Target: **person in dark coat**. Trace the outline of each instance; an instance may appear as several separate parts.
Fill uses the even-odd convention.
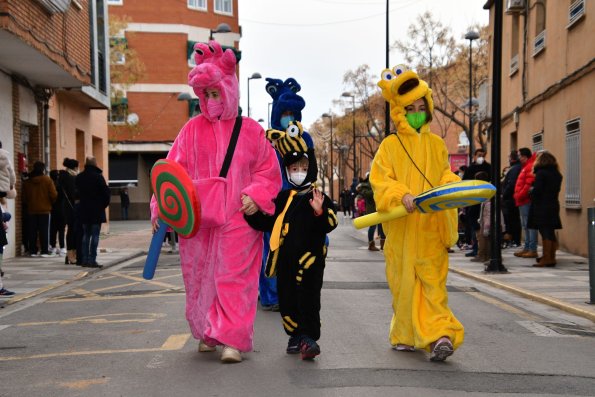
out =
[[[102,174],[102,170],[98,168],[95,157],[87,157],[85,163],[85,167],[83,172],[76,176],[75,184],[80,198],[80,221],[82,225],[83,233],[81,258],[82,266],[95,268],[102,267],[96,262],[97,253],[97,249],[101,224],[106,222],[106,217],[105,208],[109,205],[110,199],[110,191]]]
[[[65,258],[65,264],[77,264],[76,256],[77,242],[75,208],[76,203],[78,200],[78,195],[76,191],[75,181],[78,170],[79,162],[75,159],[64,158],[63,163],[64,169],[59,171],[58,181],[64,195],[63,206],[64,215],[67,228],[66,233],[66,240],[67,254]]]
[[[519,210],[515,203],[514,196],[515,185],[520,173],[522,166],[520,162],[518,154],[516,150],[512,150],[509,156],[509,163],[510,167],[506,173],[502,186],[502,207],[506,232],[509,236],[509,240],[513,246],[519,246],[521,239],[521,227]]]
[[[128,220],[128,209],[130,204],[130,200],[128,190],[128,188],[124,187],[125,188],[121,188],[119,193],[120,197],[121,209],[121,219],[124,220]]]
[[[541,152],[537,157],[535,161],[533,171],[535,175],[535,179],[530,194],[532,201],[532,205],[530,210],[528,223],[529,227],[538,230],[543,240],[543,256],[537,259],[537,263],[532,266],[536,267],[552,267],[556,265],[555,253],[557,248],[557,242],[554,230],[562,228],[561,222],[559,214],[560,208],[558,197],[561,187],[563,177],[559,171],[559,167],[555,157],[550,152]]]
[[[479,228],[478,218],[480,213],[481,205],[479,204],[465,208],[465,219],[466,223],[465,228],[465,236],[471,236],[470,241],[472,245],[472,251],[464,255],[467,257],[473,257],[477,256],[478,250],[478,243],[476,237],[476,232]],[[462,180],[470,180],[475,179],[478,172],[485,172],[489,175],[491,175],[491,166],[485,159],[486,152],[481,148],[477,148],[474,153],[473,161],[465,171]]]

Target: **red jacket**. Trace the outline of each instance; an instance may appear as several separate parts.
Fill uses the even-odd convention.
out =
[[[531,200],[529,195],[529,191],[533,184],[535,177],[533,170],[533,166],[537,155],[533,153],[530,159],[526,162],[521,171],[515,185],[515,190],[514,195],[515,203],[517,207],[531,203]]]

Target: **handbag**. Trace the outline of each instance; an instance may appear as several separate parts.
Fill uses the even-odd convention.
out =
[[[242,117],[238,116],[235,121],[233,130],[221,170],[218,177],[209,178],[197,180],[193,180],[193,184],[200,200],[201,204],[201,220],[200,229],[207,229],[223,226],[227,221],[228,216],[227,211],[227,180],[226,178],[237,143],[242,123]]]

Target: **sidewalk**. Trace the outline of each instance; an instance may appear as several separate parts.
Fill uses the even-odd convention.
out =
[[[73,281],[80,279],[102,269],[87,268],[74,265],[66,265],[63,255],[50,258],[32,257],[17,257],[3,260],[2,267],[5,274],[3,278],[4,287],[11,291],[15,292],[15,296],[0,298],[0,307],[16,303],[35,296]],[[97,262],[103,265],[104,269],[145,254],[149,247],[151,236],[151,227],[149,221],[111,221],[110,226],[110,234],[100,234]]]
[[[570,313],[595,321],[595,305],[587,303],[590,297],[588,258],[574,255],[558,250],[556,254],[557,266],[550,268],[539,268],[531,267],[536,259],[517,258],[512,253],[518,249],[511,248],[502,250],[503,263],[509,273],[489,274],[484,272],[484,267],[482,263],[472,262],[464,254],[469,251],[461,251],[455,245],[453,253],[449,254],[451,272],[509,291],[529,299],[549,305]],[[353,235],[364,242],[367,242],[367,228],[359,231],[354,228]],[[537,250],[541,253],[541,247]]]

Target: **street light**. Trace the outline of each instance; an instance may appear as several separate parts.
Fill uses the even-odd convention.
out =
[[[261,79],[262,77],[260,73],[256,72],[251,75],[253,76],[248,77],[247,88],[247,116],[250,117],[250,80],[253,79]]]
[[[213,40],[213,34],[216,33],[229,33],[232,31],[230,26],[226,23],[220,23],[216,28],[215,30],[210,29],[210,31],[209,40]]]
[[[271,112],[272,102],[268,102],[267,107],[267,113],[268,127],[270,130],[271,126]]]
[[[473,99],[472,90],[472,41],[480,38],[478,33],[474,31],[470,31],[465,34],[464,38],[470,41],[469,48],[469,99],[468,103],[469,107],[469,139],[470,143],[469,148],[469,164],[471,164],[473,158],[474,144],[473,121],[473,108],[472,97]]]
[[[352,122],[353,144],[353,158],[354,178],[357,178],[357,172],[356,149],[356,143],[355,120],[355,96],[350,92],[345,92],[341,94],[344,97],[351,97],[352,101]]]
[[[331,199],[333,202],[334,198],[334,180],[333,173],[334,175],[333,162],[333,120],[332,115],[327,113],[323,113],[322,116],[324,118],[329,118],[330,120],[330,191]]]

